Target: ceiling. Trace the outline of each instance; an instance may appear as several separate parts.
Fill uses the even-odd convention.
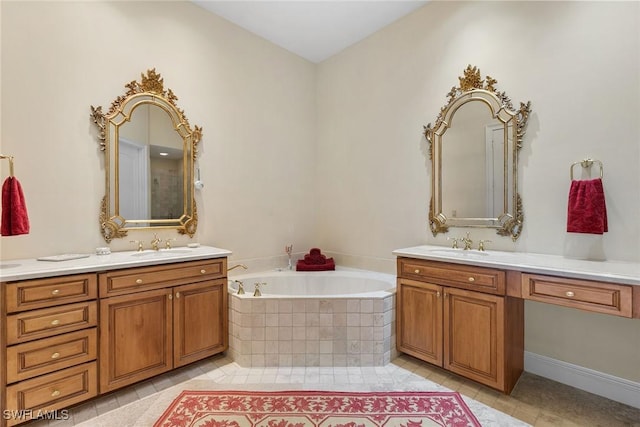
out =
[[[231,1],[191,0],[196,4],[215,14],[312,62],[319,63],[402,17],[423,6],[428,1],[381,0],[373,1],[346,0],[342,1],[308,1],[300,0],[278,1]]]

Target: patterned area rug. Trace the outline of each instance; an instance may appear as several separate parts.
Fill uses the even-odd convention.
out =
[[[435,426],[480,427],[480,424],[457,392],[332,392],[299,390],[295,391],[262,392],[240,391],[183,391],[171,404],[153,427],[342,427],[431,427]]]

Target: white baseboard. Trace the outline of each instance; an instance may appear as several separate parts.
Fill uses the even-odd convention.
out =
[[[525,352],[524,361],[524,370],[529,372],[603,397],[635,407],[640,409],[640,383],[631,381],[587,368],[530,352]]]

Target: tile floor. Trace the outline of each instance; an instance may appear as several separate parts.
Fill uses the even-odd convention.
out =
[[[182,389],[239,389],[282,390],[303,389],[347,391],[414,390],[455,390],[461,393],[467,404],[484,426],[565,426],[582,427],[593,426],[612,427],[623,426],[640,427],[640,410],[527,373],[522,376],[512,394],[508,396],[407,356],[398,357],[385,367],[306,367],[244,368],[225,356],[218,356],[185,367],[71,408],[67,420],[30,422],[25,427],[65,427],[69,426],[92,427],[150,427]]]

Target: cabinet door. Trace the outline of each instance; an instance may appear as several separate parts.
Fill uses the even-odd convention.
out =
[[[442,287],[436,285],[405,279],[398,279],[396,296],[397,300],[397,346],[399,350],[428,362],[441,366],[443,361],[442,356]]]
[[[172,296],[171,289],[162,289],[103,299],[100,302],[100,392],[104,393],[162,373],[172,369]]]
[[[227,288],[225,279],[218,279],[174,288],[174,362],[175,368],[226,350],[228,346],[228,335]]]
[[[459,374],[498,389],[504,389],[504,298],[492,295],[452,288],[445,288],[444,309],[444,367]]]

